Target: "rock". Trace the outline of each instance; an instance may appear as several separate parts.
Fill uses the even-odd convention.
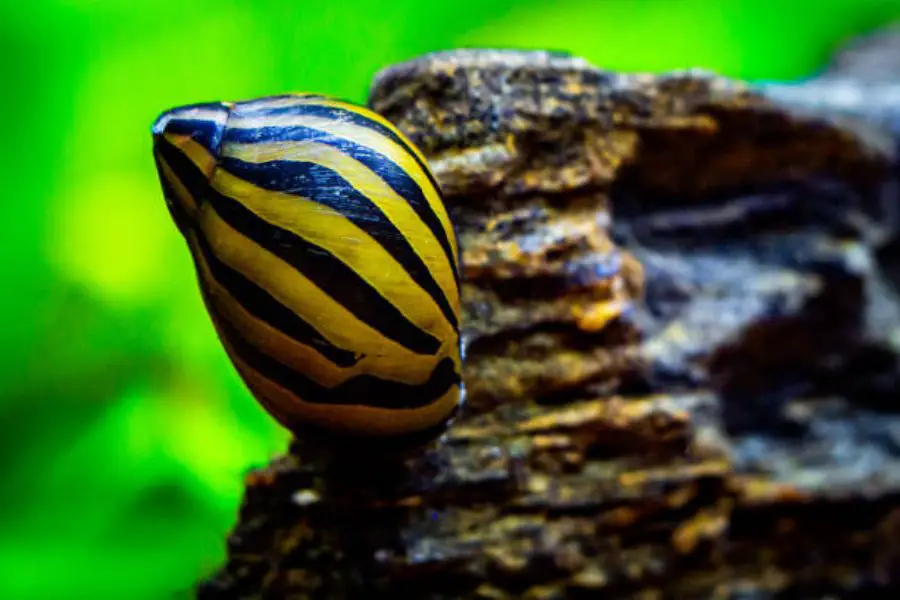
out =
[[[891,130],[895,137],[900,137],[900,45],[900,24],[876,32],[869,36],[852,41],[843,48],[822,73],[800,85],[769,82],[758,86],[768,95],[791,105],[817,111],[826,115],[850,117],[868,122],[874,126]]]
[[[223,569],[199,588],[201,598],[583,598],[605,593],[618,597],[763,598],[863,597],[900,592],[900,364],[900,303],[881,253],[896,241],[896,155],[889,131],[800,107],[761,90],[697,71],[655,76],[612,74],[571,56],[542,52],[462,50],[425,56],[379,73],[369,103],[409,135],[426,154],[444,191],[463,248],[467,405],[441,440],[406,456],[383,460],[366,453],[322,463],[298,442],[287,455],[248,475],[246,494]]]
[[[900,43],[900,26],[894,25],[847,44],[820,75],[800,85],[777,83],[762,84],[758,88],[768,96],[794,108],[842,121],[874,138],[893,138],[894,147],[900,151]],[[883,289],[874,294],[874,301],[881,305],[873,311],[886,315],[876,327],[893,337],[892,343],[895,350],[900,342],[895,326],[887,325],[881,328],[881,323],[897,323],[896,302],[891,302],[893,310],[881,298],[892,297],[900,281],[900,238],[894,236],[876,250],[876,256],[894,289]],[[895,201],[900,191],[895,187],[888,189],[883,208],[885,226],[873,234],[878,235],[882,230],[894,231],[900,228],[900,203]]]
[[[900,76],[900,24],[895,24],[876,31],[866,36],[852,40],[842,47],[825,70],[825,75],[831,77],[845,77],[856,81],[889,82]]]

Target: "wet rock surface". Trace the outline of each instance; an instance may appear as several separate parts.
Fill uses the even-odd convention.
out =
[[[638,77],[604,72],[577,58],[547,53],[468,50],[431,55],[390,68],[376,76],[369,103],[409,135],[425,153],[443,189],[463,247],[467,405],[440,441],[402,457],[380,457],[364,448],[321,461],[323,450],[298,441],[287,455],[247,476],[247,492],[222,570],[199,587],[200,598],[755,598],[894,597],[900,590],[900,305],[897,289],[897,146],[880,115],[852,119],[790,99],[766,86],[753,88],[700,72]],[[854,75],[848,57],[837,60],[845,83]]]

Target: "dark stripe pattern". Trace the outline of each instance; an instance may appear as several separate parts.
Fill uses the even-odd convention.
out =
[[[362,358],[347,350],[338,347],[327,340],[304,319],[284,306],[268,293],[238,272],[219,260],[203,235],[197,231],[196,238],[199,246],[197,250],[207,265],[212,276],[247,312],[293,339],[316,350],[335,364],[341,367],[351,367]]]
[[[243,102],[199,104],[167,111],[153,123],[154,157],[171,216],[189,242],[198,273],[203,301],[234,361],[247,365],[240,373],[261,403],[283,424],[292,428],[292,409],[281,401],[265,396],[263,381],[270,381],[305,403],[335,407],[335,415],[352,415],[353,407],[420,410],[446,397],[446,411],[426,411],[397,421],[393,416],[350,420],[358,430],[394,433],[429,430],[450,416],[460,391],[458,319],[452,307],[458,297],[451,298],[438,283],[434,273],[405,236],[403,223],[393,224],[377,202],[355,187],[352,174],[346,179],[335,169],[317,162],[279,159],[257,164],[219,155],[224,143],[315,142],[325,144],[362,164],[405,200],[441,247],[458,292],[459,274],[452,248],[453,230],[447,230],[425,195],[430,184],[440,198],[438,183],[408,141],[390,128],[352,109],[316,104],[317,95],[293,94]],[[407,284],[427,292],[454,331],[452,344],[413,323],[393,302],[410,300],[409,289],[376,288],[366,280],[365,272],[380,279],[379,269],[397,266],[362,263],[358,271],[326,248],[305,238],[303,223],[293,230],[272,224],[254,211],[268,197],[259,189],[251,207],[237,194],[222,193],[209,184],[209,174],[163,134],[187,135],[211,154],[219,168],[261,189],[303,197],[341,214],[386,251],[412,280]],[[240,237],[281,260],[329,297],[328,306],[341,307],[372,329],[356,348],[338,347],[325,336],[341,327],[341,323],[321,324],[322,314],[298,314],[277,299],[277,292],[298,279],[257,283],[252,275],[223,261],[219,252],[241,243]],[[253,328],[246,330],[227,318],[229,305],[218,303],[218,293],[258,321],[318,353],[337,368],[359,367],[357,373],[328,388],[314,370],[326,367],[316,361],[307,368],[290,367],[287,360],[253,342]],[[394,143],[413,159],[427,179],[420,184],[399,164],[375,148],[310,127],[266,125],[279,115],[311,116],[368,129]],[[239,237],[225,236],[223,247],[211,242],[217,226],[196,222],[190,206],[175,196],[176,185],[182,185],[198,207],[212,212]],[[396,369],[411,353],[418,355],[411,372],[399,377]],[[250,128],[227,128],[229,115],[249,119]],[[440,323],[440,316],[429,303],[426,323]],[[175,175],[169,181],[160,167],[163,159]],[[374,354],[371,364],[362,352]],[[441,323],[442,335],[452,335]]]
[[[166,133],[188,136],[208,150],[215,157],[218,153],[229,112],[227,107],[221,103],[205,103],[176,108],[165,112],[157,118],[152,127],[152,133],[156,136]]]
[[[161,186],[166,203],[172,218],[179,230],[184,234],[191,225],[191,220],[187,213],[184,209],[171,184],[164,175],[159,158],[160,155],[156,149],[154,152],[154,159],[159,177]]]
[[[373,287],[348,266],[327,250],[306,240],[292,232],[268,223],[238,201],[212,189],[196,166],[173,146],[162,139],[158,145],[160,153],[180,176],[183,183],[195,198],[204,198],[221,218],[238,232],[291,265],[337,302],[386,337],[419,354],[435,354],[440,348],[440,340],[415,325]]]
[[[394,142],[406,151],[414,159],[437,190],[440,188],[427,167],[420,159],[418,155],[405,139],[399,136],[390,128],[377,121],[369,119],[358,113],[344,108],[322,105],[310,104],[302,106],[302,114],[337,121],[342,121],[375,131]],[[298,112],[297,107],[273,107],[261,102],[261,104],[249,105],[238,104],[232,113],[240,117],[262,117],[271,116],[275,117],[294,114]]]
[[[311,347],[340,367],[349,367],[357,363],[360,358],[350,351],[337,347],[327,340],[304,319],[286,307],[257,285],[218,259],[201,231],[192,223],[176,199],[169,183],[162,177],[163,192],[172,198],[168,204],[174,220],[183,232],[188,226],[193,230],[200,247],[196,249],[204,259],[214,279],[227,290],[230,295],[252,315],[297,341]],[[198,204],[208,191],[200,173],[177,149],[163,140],[159,144],[159,152],[171,166],[173,161],[178,165],[176,173],[189,174],[183,183]]]
[[[422,191],[412,178],[394,162],[372,149],[314,129],[302,126],[288,127],[261,126],[253,128],[231,128],[226,131],[224,142],[253,143],[308,140],[329,144],[352,156],[383,177],[397,194],[405,198],[438,240],[451,264],[458,285],[459,278],[450,243],[438,217],[427,202]],[[373,130],[391,140],[407,151],[424,173],[435,190],[441,190],[430,170],[411,149],[408,143],[389,128],[350,110],[313,104],[302,106],[302,114],[345,122]],[[268,108],[260,107],[249,111],[237,106],[234,115],[244,117],[282,116],[299,113],[298,106]]]
[[[419,328],[405,317],[399,310],[353,270],[327,250],[289,231],[270,224],[256,215],[239,202],[211,189],[208,198],[210,205],[221,218],[239,233],[288,263],[360,320],[366,323],[388,338],[419,354],[436,354],[440,347],[440,340]]]
[[[361,405],[390,409],[412,409],[427,406],[440,398],[453,386],[459,384],[460,378],[450,357],[441,359],[425,384],[413,385],[385,380],[375,376],[366,374],[353,377],[334,387],[325,387],[263,353],[246,341],[234,327],[217,312],[213,304],[207,298],[207,304],[222,333],[241,359],[262,376],[294,394],[304,402],[331,405]]]
[[[316,163],[293,161],[273,161],[262,163],[250,163],[230,157],[223,157],[220,164],[230,173],[267,189],[301,196],[328,207],[343,215],[373,238],[410,274],[414,281],[433,298],[454,330],[458,331],[458,322],[446,296],[434,278],[430,270],[404,236],[375,203],[358,191],[335,171]]]

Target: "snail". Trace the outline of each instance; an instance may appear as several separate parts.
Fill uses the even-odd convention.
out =
[[[447,425],[464,399],[461,375],[459,253],[456,236],[437,184],[423,156],[408,138],[379,114],[352,103],[311,94],[292,94],[235,102],[211,102],[174,108],[161,114],[152,125],[154,157],[167,206],[192,255],[203,300],[222,345],[247,388],[269,414],[294,433],[308,428],[357,435],[385,437],[419,433]]]

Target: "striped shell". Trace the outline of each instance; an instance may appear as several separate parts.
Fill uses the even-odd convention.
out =
[[[227,353],[252,394],[283,425],[295,432],[307,425],[356,434],[391,435],[423,431],[444,424],[461,402],[459,266],[457,240],[437,185],[420,151],[389,122],[368,109],[323,97],[297,94],[232,103],[220,102],[187,106],[164,112],[153,125],[154,155],[167,205],[191,252],[205,304]]]

